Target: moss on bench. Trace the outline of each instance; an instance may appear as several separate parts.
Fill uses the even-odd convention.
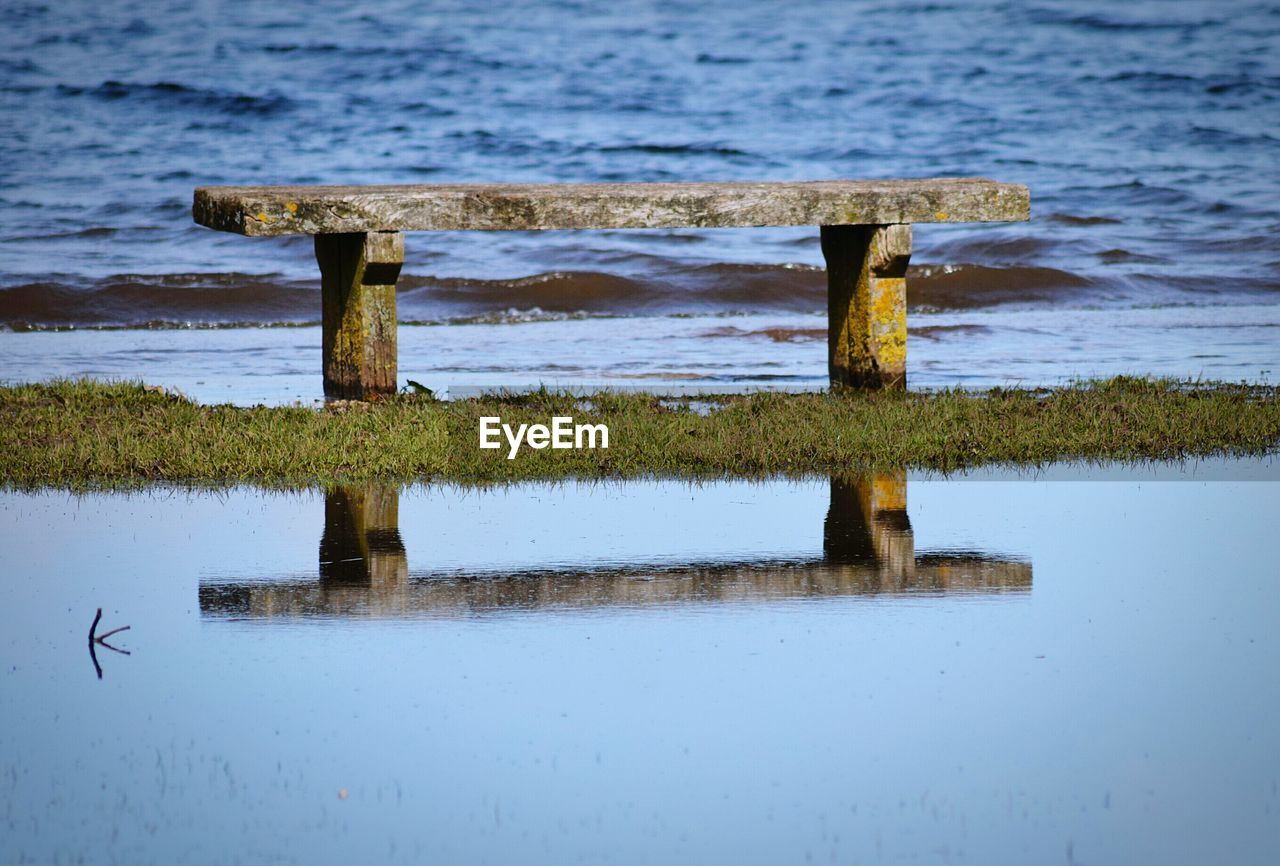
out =
[[[478,184],[200,187],[194,192],[193,217],[197,223],[217,230],[253,236],[394,231],[595,229],[912,224],[938,222],[1019,221],[1029,219],[1028,187],[980,178],[932,178],[905,180],[830,180],[826,181],[585,184]]]

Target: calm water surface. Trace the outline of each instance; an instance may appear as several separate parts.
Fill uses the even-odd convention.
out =
[[[1274,3],[960,0],[946,3],[824,2],[621,2],[604,5],[552,0],[503,9],[477,3],[306,3],[36,2],[0,7],[0,377],[9,382],[59,375],[119,375],[179,386],[200,399],[279,402],[320,395],[318,336],[267,325],[313,325],[319,318],[318,282],[309,239],[249,240],[200,229],[189,218],[196,184],[723,180],[982,175],[1031,185],[1034,219],[1022,225],[919,226],[910,282],[912,382],[919,385],[1050,383],[1085,374],[1147,373],[1272,381],[1280,362],[1280,169],[1275,158],[1280,74],[1280,11]],[[403,333],[401,374],[435,388],[565,383],[823,386],[824,280],[815,228],[773,230],[411,234],[400,289],[400,319],[440,326]]]
[[[1040,478],[885,476],[813,481],[529,485],[492,489],[350,487],[300,493],[154,491],[135,495],[2,494],[0,502],[7,603],[0,610],[0,839],[5,861],[198,862],[355,860],[477,862],[802,862],[1271,863],[1280,855],[1280,701],[1274,686],[1280,604],[1270,541],[1280,514],[1280,477],[1273,462],[1223,462],[1203,466],[1081,472],[1057,469]],[[86,648],[86,630],[97,606],[121,653]]]

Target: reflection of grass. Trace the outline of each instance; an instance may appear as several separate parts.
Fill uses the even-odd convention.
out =
[[[946,470],[991,463],[1037,464],[1066,459],[1167,459],[1215,453],[1260,454],[1280,445],[1280,389],[1120,378],[1043,391],[1000,389],[979,393],[762,394],[688,400],[606,392],[585,399],[549,392],[445,402],[407,395],[372,404],[343,404],[325,409],[204,406],[135,385],[67,382],[0,388],[0,482],[13,486],[117,486],[155,480],[215,483],[252,480],[279,484],[379,478],[490,481],[568,477],[763,475],[915,467]],[[580,423],[606,423],[611,433],[609,450],[521,450],[515,460],[506,460],[506,449],[479,450],[479,417],[499,415],[506,424],[548,423],[553,415],[571,415]]]

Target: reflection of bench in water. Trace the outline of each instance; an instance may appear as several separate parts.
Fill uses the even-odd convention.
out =
[[[566,609],[894,593],[994,592],[1029,591],[1032,579],[1031,564],[965,552],[917,555],[906,510],[905,475],[882,475],[850,481],[832,480],[822,557],[767,561],[632,564],[626,567],[534,570],[463,574],[420,574],[410,579],[406,551],[398,530],[398,489],[373,486],[338,488],[326,496],[325,527],[320,546],[320,578],[200,586],[201,612],[217,616],[457,616],[510,609]]]

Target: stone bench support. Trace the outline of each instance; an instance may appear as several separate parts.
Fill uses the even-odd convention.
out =
[[[846,387],[869,388],[905,388],[907,335],[905,274],[911,253],[911,225],[861,226],[822,226],[821,245],[828,272],[828,352],[830,385],[834,388]]]
[[[404,257],[404,238],[401,232],[381,231],[364,233],[316,234],[315,251],[321,272],[322,294],[322,347],[324,392],[327,397],[363,400],[373,395],[395,393],[397,368],[396,285]]]
[[[1028,220],[1028,188],[979,178],[938,178],[919,180],[714,183],[235,187],[204,187],[196,189],[192,213],[197,224],[246,236],[314,235],[323,288],[324,385],[326,396],[359,400],[396,391],[395,285],[403,259],[403,231],[749,227],[756,226],[821,226],[821,246],[828,267],[829,371],[832,388],[906,387],[906,274],[914,223]]]

